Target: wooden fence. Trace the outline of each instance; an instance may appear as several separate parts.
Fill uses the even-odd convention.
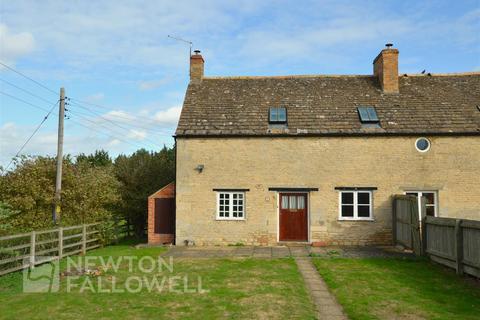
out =
[[[0,276],[12,272],[64,257],[80,253],[84,254],[89,250],[100,247],[101,243],[100,232],[100,223],[94,223],[65,227],[60,227],[55,229],[18,234],[0,237]]]
[[[450,218],[440,218],[427,216],[422,222],[422,236],[423,250],[433,261],[455,269],[458,274],[466,273],[476,277],[480,278],[480,221],[467,220]]]
[[[393,224],[392,229],[393,242],[395,245],[399,245],[412,250],[418,255],[422,255],[421,247],[420,228],[420,224],[419,220],[417,198],[412,196],[400,195],[395,195],[393,198],[393,216],[392,220]]]

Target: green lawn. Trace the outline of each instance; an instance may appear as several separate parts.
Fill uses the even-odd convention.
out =
[[[128,277],[137,276],[151,278],[152,273],[141,272],[136,264],[130,273],[128,261],[122,261],[119,270],[105,269],[101,276],[82,276],[70,282],[78,285],[71,292],[67,292],[67,277],[61,277],[59,293],[22,293],[22,273],[15,273],[0,277],[0,319],[82,319],[86,318],[105,319],[282,319],[314,319],[315,311],[293,259],[261,259],[243,258],[241,259],[179,259],[173,261],[173,272],[167,268],[156,270],[153,274],[160,278],[168,278],[188,276],[188,288],[197,292],[183,293],[183,282],[174,288],[181,292],[161,291],[149,292],[145,287],[141,292],[105,293],[94,293],[89,290],[79,293],[79,287],[91,280],[92,285],[91,289],[98,290],[98,277],[105,281],[107,290],[111,289],[112,278],[116,279],[117,287],[124,288]],[[87,255],[95,257],[121,256],[156,257],[163,252],[161,248],[134,249],[129,245],[118,245],[92,251]],[[201,277],[202,288],[210,292],[198,293],[198,277]],[[61,268],[65,270],[66,264],[65,258],[61,263]]]
[[[376,258],[368,259],[351,259],[335,258],[329,259],[315,258],[314,262],[318,270],[351,319],[463,319],[480,319],[480,286],[457,276],[451,271],[425,260],[380,259]]]

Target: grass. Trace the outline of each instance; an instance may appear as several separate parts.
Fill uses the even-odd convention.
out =
[[[67,293],[67,277],[61,278],[60,291],[56,293],[22,293],[22,273],[19,272],[0,277],[0,319],[64,319],[81,318],[110,319],[240,319],[314,319],[315,311],[293,259],[264,259],[241,258],[237,259],[177,259],[173,261],[173,273],[167,267],[154,273],[159,277],[188,276],[188,285],[190,289],[197,288],[200,276],[203,289],[210,290],[205,293],[189,293],[164,291],[160,292],[149,292],[145,289],[137,293],[126,292],[118,293],[79,292],[79,287]],[[117,279],[118,287],[124,287],[129,276],[152,276],[143,272],[135,265],[130,273],[128,262],[122,261],[117,272],[107,268],[99,277],[81,276],[72,282],[80,285],[91,279],[94,288],[98,289],[98,278],[109,284],[113,276]],[[134,256],[138,258],[147,257],[156,257],[165,250],[161,248],[149,248],[135,249],[129,243],[90,251],[87,256],[98,257],[109,257]],[[64,258],[61,262],[61,269],[65,270],[66,262]]]
[[[356,259],[334,258],[329,259],[315,258],[314,262],[319,272],[344,308],[345,311],[351,319],[462,319],[479,319],[480,305],[480,286],[463,278],[458,277],[451,271],[423,259],[414,260],[406,259],[381,259],[377,258],[365,259]]]

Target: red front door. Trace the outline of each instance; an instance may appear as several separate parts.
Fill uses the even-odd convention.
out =
[[[307,207],[308,209],[307,200],[308,198],[306,193],[280,193],[279,214],[279,241],[308,241],[308,214]]]

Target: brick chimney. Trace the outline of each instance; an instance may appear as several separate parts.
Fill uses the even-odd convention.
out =
[[[399,93],[398,66],[398,56],[399,52],[397,49],[391,48],[393,44],[387,43],[386,45],[386,49],[383,49],[373,61],[373,67],[374,76],[378,77],[380,84],[384,93]]]
[[[190,60],[190,80],[200,80],[203,78],[204,74],[204,60],[199,50],[195,50],[193,55],[191,55]]]

